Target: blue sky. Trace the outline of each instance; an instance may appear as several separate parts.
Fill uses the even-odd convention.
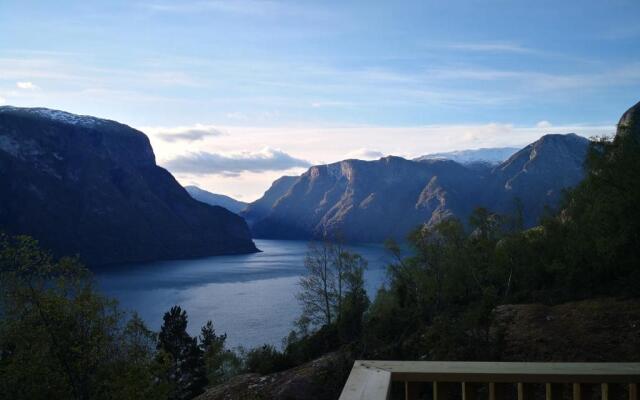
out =
[[[141,129],[150,136],[160,164],[168,167],[183,184],[196,183],[204,188],[249,200],[259,196],[276,176],[301,172],[308,164],[337,161],[346,157],[374,158],[385,153],[409,156],[455,149],[525,144],[544,133],[573,131],[586,136],[610,133],[622,112],[640,99],[640,3],[636,1],[422,1],[410,2],[149,0],[107,1],[0,1],[0,103],[22,106],[42,106],[115,119]]]

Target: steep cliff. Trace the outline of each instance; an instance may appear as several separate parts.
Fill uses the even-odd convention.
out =
[[[141,132],[117,122],[42,108],[27,109],[4,106],[0,110],[0,228],[12,234],[26,234],[34,237],[57,255],[78,255],[90,265],[107,264],[193,257],[220,254],[244,253],[256,251],[246,224],[242,218],[220,207],[213,207],[192,199],[169,172],[157,166],[148,138]]]

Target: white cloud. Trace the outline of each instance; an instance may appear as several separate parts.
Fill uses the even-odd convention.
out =
[[[307,167],[311,165],[308,161],[293,157],[281,150],[267,147],[257,152],[245,152],[229,154],[202,152],[198,152],[181,155],[164,163],[164,166],[171,171],[184,174],[205,175],[215,174],[220,175],[235,176],[245,172],[257,172],[286,170],[298,167]]]
[[[365,148],[361,148],[352,151],[346,154],[344,158],[349,159],[375,160],[384,157],[384,153],[377,150],[369,149]]]
[[[0,105],[5,104],[6,104],[7,100],[3,97],[0,96]]]
[[[28,81],[18,81],[20,82],[16,82],[16,87],[20,89],[27,90],[33,90],[38,89],[38,86]]]
[[[543,120],[541,121],[539,121],[536,125],[537,128],[547,129],[552,127],[552,125],[549,121]]]
[[[167,127],[147,127],[141,128],[142,131],[150,135],[166,142],[172,142],[185,141],[187,142],[200,141],[210,137],[221,136],[225,134],[222,131],[211,125],[196,124],[189,126]]]

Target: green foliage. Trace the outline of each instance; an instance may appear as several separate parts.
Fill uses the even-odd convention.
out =
[[[284,370],[291,367],[292,365],[287,357],[283,353],[278,351],[274,346],[266,344],[261,347],[255,348],[249,351],[245,356],[245,363],[246,369],[250,372],[256,372],[262,374],[267,374]]]
[[[170,358],[170,367],[166,372],[166,380],[170,383],[172,388],[169,398],[179,400],[190,399],[203,392],[207,382],[203,351],[199,345],[196,338],[192,338],[186,331],[188,323],[187,313],[178,306],[174,306],[163,317],[164,322],[159,333],[157,348],[160,352],[160,358],[167,354]],[[207,330],[205,338],[210,346],[214,346],[216,338]]]
[[[369,301],[364,288],[363,272],[367,267],[367,261],[359,255],[348,251],[338,242],[334,242],[327,239],[320,243],[310,243],[305,260],[306,273],[300,280],[301,291],[296,296],[302,307],[302,314],[297,323],[301,331],[304,335],[308,334],[310,328],[315,329],[336,323],[341,327],[343,339],[347,341],[357,338],[361,330],[362,315],[368,306]],[[347,314],[349,320],[345,320],[345,314]]]
[[[293,330],[284,342],[284,354],[292,365],[298,365],[318,357],[329,352],[334,351],[341,345],[337,324],[323,326],[311,334],[301,336]]]
[[[204,355],[204,359],[207,378],[210,385],[215,385],[224,382],[236,374],[240,371],[242,362],[238,356],[233,352],[225,348],[226,334],[218,335],[215,332],[212,321],[208,321],[201,329],[200,344]]]
[[[41,251],[34,240],[26,237],[11,238],[0,234],[0,362],[0,391],[6,398],[19,399],[67,398],[78,399],[109,399],[113,398],[132,399],[144,397],[162,398],[167,388],[155,380],[155,372],[162,367],[154,360],[152,350],[155,338],[135,314],[127,323],[114,302],[97,294],[87,271],[73,257],[54,261],[48,253]]]
[[[640,296],[640,144],[632,136],[618,137],[614,140],[598,139],[592,145],[586,165],[587,175],[582,183],[567,193],[561,213],[546,216],[538,227],[522,231],[521,217],[499,216],[484,209],[477,209],[470,218],[468,233],[460,221],[451,218],[429,228],[418,229],[410,235],[411,256],[403,257],[398,246],[390,244],[390,251],[396,255],[396,262],[389,267],[390,285],[379,292],[366,318],[364,344],[368,356],[378,358],[439,359],[495,359],[499,350],[499,337],[490,333],[491,312],[498,304],[528,302],[555,303],[604,295],[615,296]]]
[[[358,254],[343,251],[339,254],[342,266],[341,271],[345,285],[344,295],[338,305],[339,309],[337,323],[338,335],[342,343],[347,343],[358,340],[362,334],[363,324],[363,316],[370,303],[364,287],[364,271],[367,265],[366,261]]]

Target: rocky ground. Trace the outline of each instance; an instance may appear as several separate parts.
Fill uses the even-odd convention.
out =
[[[607,362],[640,361],[640,299],[597,299],[569,303],[553,306],[547,306],[538,304],[506,305],[497,307],[494,319],[494,330],[502,335],[502,343],[501,360],[506,361],[542,361]]]
[[[351,361],[341,353],[329,353],[320,358],[292,369],[277,373],[261,376],[257,374],[247,374],[236,376],[228,382],[210,389],[202,395],[195,400],[249,400],[268,399],[281,400],[304,399],[313,399],[322,400],[335,399],[340,392],[351,367]]]

